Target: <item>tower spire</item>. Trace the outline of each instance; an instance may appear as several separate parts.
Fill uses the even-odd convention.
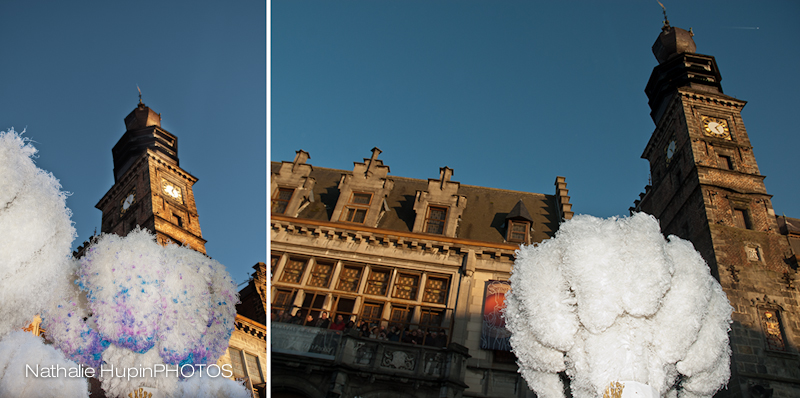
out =
[[[137,88],[139,95],[139,105],[144,105],[142,101],[142,94],[140,89],[138,85],[137,84]]]
[[[657,0],[658,3],[661,7],[663,12],[664,18],[662,30],[667,30],[670,26],[667,16],[665,7],[661,2]]]

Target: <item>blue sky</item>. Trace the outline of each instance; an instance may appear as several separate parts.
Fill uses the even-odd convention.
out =
[[[662,27],[663,13],[657,1],[307,1],[273,0],[271,7],[271,160],[291,160],[298,149],[309,151],[311,165],[349,170],[377,145],[392,175],[424,179],[437,177],[440,166],[454,168],[454,180],[465,184],[553,194],[555,177],[565,175],[575,212],[604,217],[625,214],[648,182],[649,164],[640,157],[654,128],[644,89],[656,61],[650,50]],[[742,115],[776,213],[800,218],[800,191],[794,162],[800,142],[795,114],[798,107],[800,44],[800,3],[787,1],[665,1],[671,25],[693,30],[698,53],[714,55],[721,71],[724,94],[748,101]]]
[[[28,2],[6,1],[0,3],[3,26],[2,38],[3,60],[0,69],[0,129],[24,130],[39,150],[36,165],[55,174],[65,190],[73,193],[67,200],[79,235],[74,244],[75,248],[100,227],[101,212],[94,207],[114,182],[111,149],[125,131],[123,119],[138,103],[137,84],[142,90],[144,103],[162,115],[162,127],[178,137],[180,166],[199,179],[194,188],[200,223],[208,254],[225,265],[237,283],[246,281],[255,263],[266,259],[266,76],[266,4],[260,0],[229,2],[165,2],[144,0],[135,2],[101,1],[69,2],[47,1]]]

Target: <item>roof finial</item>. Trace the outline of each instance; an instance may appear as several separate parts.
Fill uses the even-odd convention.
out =
[[[662,28],[662,30],[664,30],[670,27],[666,12],[665,6],[659,1],[657,0],[658,3],[661,7],[663,11],[664,18],[664,22],[663,20],[664,25]]]
[[[138,85],[137,84],[137,89],[139,93],[139,104],[142,105],[143,105],[142,98],[142,94],[140,89]]]

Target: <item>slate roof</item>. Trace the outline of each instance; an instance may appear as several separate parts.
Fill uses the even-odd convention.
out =
[[[458,195],[465,196],[467,201],[456,237],[491,242],[505,243],[505,221],[520,200],[523,204],[533,225],[532,242],[540,242],[553,236],[559,225],[559,218],[555,195],[506,190],[462,184],[459,186]],[[393,230],[403,232],[411,232],[416,214],[413,209],[416,191],[426,191],[429,183],[425,180],[388,175],[394,182],[394,186],[386,201],[389,209],[379,222],[378,228]],[[298,217],[329,222],[339,196],[338,186],[343,174],[352,174],[352,171],[326,168],[314,166],[310,176],[316,180],[313,192],[313,202],[301,211]],[[276,173],[280,166],[280,162],[271,162],[271,172]]]

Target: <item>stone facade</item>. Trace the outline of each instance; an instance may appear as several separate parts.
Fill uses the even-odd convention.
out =
[[[352,171],[329,169],[307,165],[308,154],[300,150],[295,162],[272,163],[271,269],[272,361],[272,397],[533,397],[508,351],[485,349],[484,315],[487,284],[509,279],[516,251],[520,243],[536,243],[553,236],[563,218],[572,215],[565,178],[559,177],[553,194],[548,195],[471,186],[452,181],[453,169],[442,167],[437,178],[422,180],[388,175],[389,169],[378,157],[381,151],[374,147],[371,157],[355,163]],[[348,331],[327,330],[314,327],[323,312],[377,328],[397,326],[409,333],[428,333],[419,344],[363,336],[354,327]],[[361,209],[360,217],[348,217],[348,209]],[[431,345],[433,336],[445,336],[445,341]],[[314,192],[304,190],[308,181],[314,181]],[[359,201],[353,200],[355,194],[363,195]]]
[[[674,234],[691,241],[707,262],[713,274],[720,282],[734,309],[730,335],[732,352],[731,378],[727,388],[719,392],[718,396],[749,397],[800,397],[800,360],[796,346],[799,336],[797,293],[794,285],[798,261],[792,247],[793,237],[785,227],[783,231],[763,182],[741,114],[746,102],[724,95],[720,83],[721,77],[712,56],[677,51],[661,55],[646,90],[651,99],[652,113],[656,128],[642,156],[649,160],[652,181],[631,210],[648,212],[659,219],[665,235]],[[666,26],[657,43],[666,36],[682,29]],[[702,79],[693,73],[698,70],[703,71]]]

